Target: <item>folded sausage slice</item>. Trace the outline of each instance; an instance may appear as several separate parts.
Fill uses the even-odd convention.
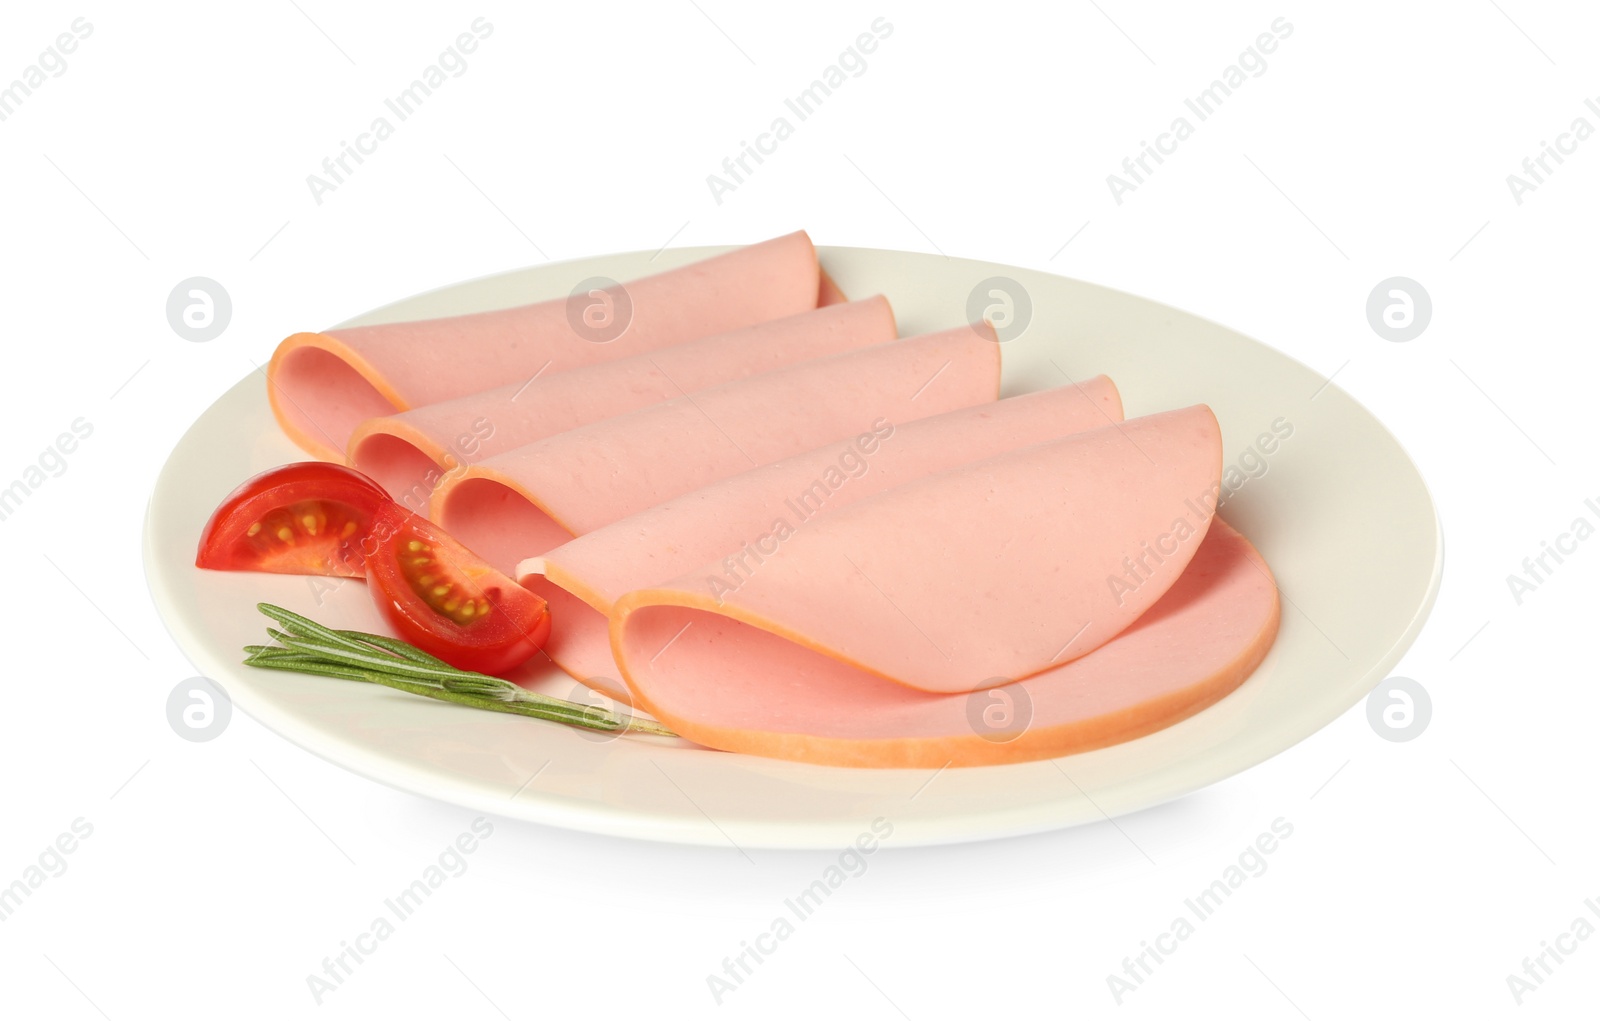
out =
[[[1022,678],[1092,651],[1127,628],[1174,583],[1210,526],[1220,488],[1221,434],[1210,408],[1200,406],[1148,416],[1019,450],[906,483],[829,515],[791,537],[784,551],[720,600],[704,589],[703,571],[627,594],[613,608],[613,646],[623,673],[649,672],[648,660],[660,651],[628,629],[635,614],[685,627],[708,616],[737,620],[901,685],[932,692],[964,692],[984,687],[992,676]]]
[[[453,536],[508,574],[524,558],[540,555],[577,536],[732,475],[862,432],[997,399],[999,384],[999,348],[991,326],[981,323],[818,359],[703,390],[574,429],[471,465],[445,478],[434,493],[430,517]]]
[[[1269,569],[1256,549],[1226,522],[1216,520],[1180,577],[1135,623],[1090,654],[1016,682],[996,676],[972,694],[938,694],[913,690],[729,617],[694,611],[686,618],[649,609],[630,613],[622,630],[623,663],[644,707],[676,732],[711,748],[836,766],[930,768],[1011,763],[1062,756],[1127,741],[1177,723],[1219,700],[1243,683],[1265,658],[1280,625],[1278,593]]]
[[[349,462],[384,486],[396,498],[420,513],[444,472],[583,425],[724,382],[893,339],[897,330],[888,300],[879,296],[822,308],[616,360],[558,372],[543,372],[536,378],[366,421],[356,428],[349,444]]]
[[[1111,381],[1102,375],[1071,386],[1013,397],[860,434],[726,479],[600,528],[518,566],[517,580],[550,602],[556,623],[544,650],[562,669],[615,699],[631,701],[611,653],[608,616],[616,599],[634,589],[657,585],[699,568],[703,590],[719,600],[740,587],[771,558],[783,556],[786,541],[820,516],[914,479],[1027,445],[1122,421],[1121,398]]]
[[[280,425],[298,445],[322,458],[341,460],[353,428],[364,420],[523,381],[536,375],[616,359],[816,308],[821,296],[821,276],[813,244],[802,231],[609,288],[507,309],[410,322],[294,334],[279,345],[268,368],[269,399]]]

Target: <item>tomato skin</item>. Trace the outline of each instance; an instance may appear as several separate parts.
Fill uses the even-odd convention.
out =
[[[460,669],[489,674],[504,673],[528,660],[541,649],[550,634],[551,618],[546,601],[498,571],[428,521],[391,502],[378,510],[369,535],[376,550],[366,557],[368,586],[379,612],[398,637]]]
[[[241,484],[217,507],[201,532],[195,564],[206,569],[352,577],[364,577],[362,543],[377,512],[391,501],[379,484],[355,470],[328,462],[312,461],[285,465],[262,472]]]

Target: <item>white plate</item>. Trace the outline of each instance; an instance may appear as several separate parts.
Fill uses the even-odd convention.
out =
[[[261,469],[304,458],[274,425],[261,374],[249,376],[215,403],[180,440],[156,483],[145,528],[145,559],[154,600],[180,646],[243,710],[296,744],[369,778],[474,810],[587,831],[678,842],[749,847],[838,847],[852,841],[879,815],[893,821],[896,846],[984,839],[1064,827],[1142,809],[1196,790],[1269,758],[1339,717],[1386,675],[1418,633],[1438,591],[1443,541],[1426,484],[1395,439],[1353,399],[1299,363],[1233,331],[1144,299],[1033,271],[896,251],[824,247],[821,258],[847,294],[887,293],[905,335],[964,323],[975,284],[997,276],[1022,285],[1031,303],[1031,322],[1003,348],[1007,394],[1106,372],[1121,387],[1129,417],[1204,401],[1222,423],[1226,460],[1235,466],[1280,417],[1294,430],[1224,505],[1223,515],[1261,548],[1285,595],[1281,634],[1265,662],[1238,691],[1191,719],[1133,742],[1049,762],[935,771],[843,769],[769,760],[635,738],[611,738],[526,719],[460,708],[376,687],[242,667],[240,648],[265,637],[256,601],[279,603],[333,626],[378,629],[364,584],[277,576],[204,572],[192,567],[196,539],[210,511],[238,482]],[[716,253],[704,248],[609,256],[518,271],[419,295],[358,318],[348,325],[453,314],[566,295],[578,281],[597,274],[625,280]],[[545,690],[567,691],[571,683],[553,670]]]

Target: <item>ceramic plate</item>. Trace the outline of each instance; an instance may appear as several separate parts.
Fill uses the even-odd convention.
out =
[[[1281,634],[1262,666],[1231,696],[1175,726],[1131,742],[1057,760],[963,770],[856,770],[768,760],[648,739],[593,734],[531,720],[461,708],[377,687],[242,667],[240,648],[265,636],[256,601],[279,603],[335,627],[380,629],[362,582],[198,571],[192,564],[198,533],[215,504],[246,476],[302,457],[271,418],[263,375],[248,376],[208,409],[178,443],[157,480],[146,522],[144,555],[153,597],[177,642],[201,671],[224,687],[236,705],[295,744],[373,780],[478,811],[574,829],[657,840],[743,847],[842,847],[879,816],[893,820],[896,846],[994,838],[1092,822],[1176,798],[1267,760],[1337,718],[1382,680],[1414,639],[1437,595],[1443,546],[1435,510],[1422,478],[1394,437],[1352,398],[1294,360],[1231,330],[1147,300],[1031,270],[896,251],[823,247],[822,262],[848,295],[888,294],[904,336],[957,325],[976,311],[1011,320],[1002,351],[1007,395],[1107,373],[1122,391],[1128,417],[1201,402],[1211,405],[1222,425],[1229,489],[1221,515],[1256,543],[1275,573],[1284,598]],[[609,256],[512,272],[412,297],[342,325],[355,325],[477,311],[567,295],[578,281],[595,275],[625,280],[716,254],[702,248]],[[552,668],[537,686],[564,695],[573,683]]]

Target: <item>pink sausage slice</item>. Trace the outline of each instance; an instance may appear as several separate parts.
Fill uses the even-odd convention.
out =
[[[349,444],[349,462],[384,486],[398,500],[420,513],[444,472],[583,425],[701,389],[818,357],[860,348],[896,337],[894,316],[886,298],[879,296],[827,307],[613,361],[553,373],[385,417],[369,419],[356,428]]]
[[[523,558],[543,554],[577,536],[732,475],[858,433],[997,399],[999,383],[999,347],[991,326],[983,323],[818,359],[703,390],[575,429],[471,465],[442,481],[431,504],[433,521],[501,570],[510,573]]]
[[[1101,428],[995,457],[905,484],[829,515],[791,538],[782,557],[774,558],[720,602],[705,590],[702,571],[624,596],[613,609],[613,646],[623,672],[648,672],[648,658],[660,651],[628,633],[629,618],[640,611],[684,626],[709,614],[741,621],[899,684],[929,692],[965,692],[985,687],[993,676],[1019,679],[1084,655],[1126,629],[1175,582],[1209,527],[1220,488],[1221,444],[1217,422],[1209,408],[1199,405]]]
[[[550,602],[555,625],[544,650],[561,668],[615,699],[630,701],[611,653],[608,616],[616,599],[633,589],[659,584],[708,564],[700,586],[718,599],[737,589],[770,558],[783,556],[787,540],[818,517],[905,482],[1023,446],[1122,421],[1121,398],[1111,381],[1103,376],[1068,386],[966,408],[838,441],[761,468],[753,469],[600,528],[518,566],[518,581]]]
[[[633,612],[623,632],[624,665],[647,710],[679,734],[711,748],[835,766],[926,769],[1020,762],[1062,756],[1127,741],[1174,724],[1214,703],[1243,683],[1265,657],[1278,632],[1280,600],[1269,569],[1252,545],[1225,522],[1216,520],[1180,578],[1136,623],[1088,655],[1014,683],[996,677],[991,687],[968,694],[933,694],[905,688],[730,618],[693,610],[688,618],[653,607]]]
[[[293,335],[280,344],[268,368],[269,396],[277,420],[292,440],[311,453],[327,459],[341,460],[352,431],[363,420],[527,380],[538,374],[616,359],[816,308],[821,294],[821,276],[813,244],[802,231],[626,283],[620,288],[500,310],[451,317]]]

